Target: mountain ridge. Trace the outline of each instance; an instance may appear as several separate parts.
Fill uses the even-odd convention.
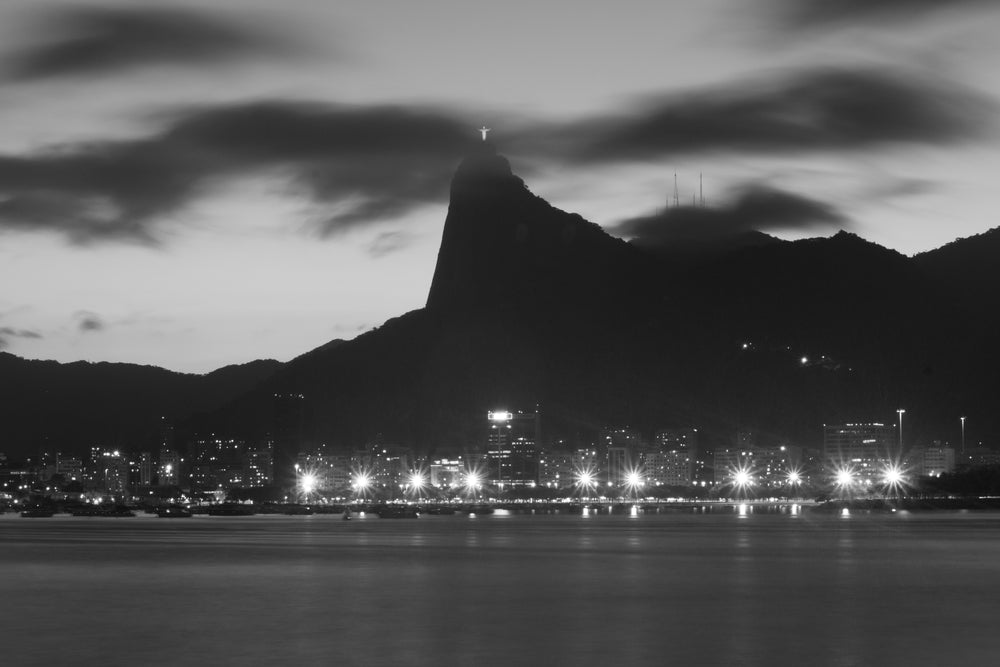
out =
[[[907,425],[923,438],[946,437],[953,413],[987,415],[998,392],[990,379],[1000,366],[996,353],[974,358],[997,330],[953,296],[945,267],[929,270],[926,259],[910,258],[845,231],[823,238],[743,244],[702,253],[689,262],[676,262],[609,235],[600,226],[557,208],[531,192],[490,145],[484,143],[458,166],[426,307],[395,317],[349,341],[334,340],[276,367],[231,394],[222,407],[183,422],[179,438],[221,433],[250,440],[280,440],[275,453],[286,466],[295,450],[325,444],[342,451],[374,442],[392,442],[432,453],[481,445],[485,411],[499,407],[541,410],[545,444],[590,445],[602,427],[628,425],[647,432],[662,427],[698,425],[708,445],[731,443],[737,430],[754,430],[765,440],[817,445],[823,422],[890,419],[901,405],[908,408]],[[977,422],[985,435],[1000,432],[996,420],[983,416]],[[295,434],[286,428],[289,395],[295,398]],[[977,326],[955,330],[954,321],[976,322]]]

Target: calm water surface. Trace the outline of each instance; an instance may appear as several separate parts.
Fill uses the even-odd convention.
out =
[[[491,515],[343,521],[337,516],[158,519],[154,517],[24,519],[10,514],[0,517],[0,660],[5,665],[603,665],[1000,665],[1000,514],[948,513],[834,516],[805,512],[800,515],[731,513],[619,516]]]

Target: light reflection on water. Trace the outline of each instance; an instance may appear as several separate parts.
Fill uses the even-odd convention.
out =
[[[824,515],[806,510],[799,514],[743,513],[540,515],[425,517],[415,520],[381,520],[371,516],[345,523],[336,516],[161,519],[0,518],[0,621],[8,664],[128,664],[166,665],[183,664],[566,664],[884,665],[994,663],[993,613],[1000,588],[1000,514],[990,514]]]

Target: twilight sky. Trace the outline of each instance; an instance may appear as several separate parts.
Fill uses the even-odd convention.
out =
[[[625,237],[668,243],[672,235],[756,228],[788,239],[830,234],[842,228],[909,255],[997,226],[994,178],[999,173],[1000,3],[990,0],[692,0],[619,2],[431,0],[341,3],[247,0],[116,2],[5,0],[0,8],[0,349],[29,358],[147,363],[194,373],[265,357],[286,360],[335,338],[348,338],[424,303],[434,266],[452,172],[483,122],[494,129],[490,137],[534,192]],[[702,173],[709,211],[689,210]],[[664,210],[677,173],[682,208]]]

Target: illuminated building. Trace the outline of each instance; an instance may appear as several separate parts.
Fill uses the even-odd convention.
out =
[[[117,495],[123,494],[128,486],[129,478],[129,465],[125,458],[123,458],[118,450],[106,451],[102,453],[101,468],[103,488],[109,493]]]
[[[215,438],[209,438],[193,442],[190,471],[191,484],[193,489],[205,491],[225,490],[244,486],[244,442],[240,440]]]
[[[344,493],[350,488],[351,463],[351,456],[328,454],[325,446],[321,446],[311,453],[300,453],[296,460],[300,477],[304,470],[314,477],[317,490],[332,492]],[[372,457],[368,457],[369,462]]]
[[[697,428],[681,428],[679,429],[664,429],[657,432],[651,445],[644,450],[642,457],[642,466],[649,483],[658,486],[688,486],[693,483],[695,468],[695,456],[697,449]]]
[[[851,470],[858,483],[864,486],[871,486],[879,482],[886,467],[899,461],[897,434],[894,426],[877,423],[824,425],[824,457],[827,467],[834,470],[847,468]]]
[[[83,463],[80,459],[72,457],[64,457],[58,454],[56,464],[56,468],[55,472],[63,477],[67,481],[77,481],[83,479]]]
[[[963,467],[972,467],[979,466],[1000,465],[1000,451],[981,446],[975,447],[967,447],[964,459],[957,461],[957,465]]]
[[[937,477],[943,474],[955,472],[955,450],[950,447],[941,446],[939,442],[931,447],[911,449],[907,458],[911,468],[917,470],[921,475]]]
[[[246,452],[244,456],[244,465],[243,486],[248,488],[268,486],[273,483],[273,460],[270,442]]]
[[[537,445],[538,435],[538,413],[511,412],[504,410],[488,411],[487,460],[488,471],[487,476],[489,483],[501,486],[506,485],[521,486],[538,484],[539,460]]]
[[[175,450],[165,448],[160,450],[157,471],[160,486],[175,486],[179,485],[181,459],[179,455]]]
[[[153,463],[151,454],[148,452],[141,452],[139,457],[138,466],[138,483],[142,486],[149,486],[152,484],[153,472]]]
[[[606,450],[606,461],[605,465],[606,481],[609,484],[615,486],[625,483],[631,466],[631,456],[628,448],[621,446],[609,446]]]
[[[437,488],[452,488],[458,486],[461,482],[463,474],[463,462],[459,459],[437,459],[432,462],[430,466],[430,484]]]
[[[827,460],[842,460],[887,458],[895,452],[898,442],[894,426],[877,423],[861,424],[824,425],[824,455]]]
[[[656,433],[653,439],[653,446],[656,450],[663,451],[687,451],[693,453],[697,451],[698,447],[698,432],[696,428],[678,428],[676,429],[662,429]]]
[[[658,486],[688,486],[692,484],[694,465],[693,454],[686,450],[652,450],[645,453],[643,459],[643,468],[646,478],[650,484]]]
[[[745,471],[749,476],[748,482],[754,482],[752,471],[754,468],[752,451],[733,448],[716,449],[713,456],[714,464],[714,480],[717,485],[729,485],[733,483],[740,471]]]
[[[580,468],[577,455],[572,452],[544,450],[539,455],[539,476],[538,481],[541,486],[557,489],[571,487],[575,481],[577,472]]]

